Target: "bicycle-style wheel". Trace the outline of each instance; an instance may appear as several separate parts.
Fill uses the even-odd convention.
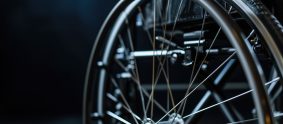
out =
[[[273,48],[279,49],[279,45],[271,46],[277,43],[275,36],[269,36],[274,39],[270,41],[260,29],[267,25],[260,25],[254,22],[237,2],[228,2],[220,0],[161,0],[133,1],[125,0],[118,3],[111,13],[98,36],[91,55],[86,78],[83,107],[83,119],[85,124],[96,123],[134,123],[138,124],[169,123],[201,123],[208,118],[216,123],[240,123],[244,122],[275,123],[274,116],[274,110],[271,105],[265,87],[277,84],[281,81],[280,60],[281,54],[280,49],[275,56]],[[235,92],[227,88],[235,85],[245,86]],[[277,30],[275,30],[277,39],[281,38]],[[264,31],[270,34],[270,27]],[[217,119],[210,118],[213,113]],[[217,117],[214,112],[221,112]],[[266,75],[274,75],[270,78]]]

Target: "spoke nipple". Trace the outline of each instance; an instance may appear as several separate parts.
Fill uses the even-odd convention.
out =
[[[173,64],[176,63],[177,59],[178,59],[178,55],[175,53],[173,53],[170,58],[170,62]]]
[[[155,123],[152,119],[148,118],[146,118],[143,122],[143,124],[155,124]]]
[[[169,122],[171,122],[171,124],[184,124],[184,121],[181,115],[176,113],[172,113],[174,114],[171,114],[169,118]]]
[[[96,112],[95,112],[91,114],[91,118],[94,120],[100,120],[104,118],[104,115],[102,114],[100,114]]]
[[[100,62],[97,62],[97,65],[100,67],[104,66],[104,63],[102,61],[98,61]]]
[[[207,64],[202,64],[201,67],[202,70],[206,70],[208,66]]]
[[[98,68],[103,69],[101,68],[106,68],[106,64],[104,62],[100,61],[99,61],[95,64],[97,64]]]

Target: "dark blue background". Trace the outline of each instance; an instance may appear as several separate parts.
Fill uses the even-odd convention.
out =
[[[111,9],[117,1],[115,0],[6,0],[0,2],[0,29],[1,33],[0,52],[1,57],[0,62],[0,122],[11,123],[15,123],[20,118],[25,119],[21,123],[32,120],[40,122],[40,120],[49,120],[50,118],[67,117],[75,117],[80,118],[81,114],[82,96],[85,72],[88,59],[93,42],[103,21]],[[49,123],[56,123],[54,121]]]

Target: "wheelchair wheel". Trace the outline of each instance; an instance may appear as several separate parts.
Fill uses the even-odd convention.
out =
[[[265,88],[280,87],[282,72],[282,53],[280,49],[282,36],[280,24],[275,21],[269,22],[270,17],[262,18],[255,18],[251,15],[259,16],[261,14],[254,5],[259,5],[251,2],[242,5],[244,0],[240,2],[221,0],[133,0],[121,0],[108,16],[97,38],[91,54],[86,77],[83,105],[83,124],[99,124],[120,123],[153,124],[157,123],[164,124],[207,123],[208,118],[213,123],[233,123],[256,122],[263,124],[275,123],[282,115],[274,106],[275,100],[270,100],[276,93],[267,92]],[[271,23],[271,27],[267,27],[267,22]],[[266,23],[262,24],[255,21],[262,21]]]

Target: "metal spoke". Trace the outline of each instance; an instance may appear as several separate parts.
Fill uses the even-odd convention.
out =
[[[105,112],[108,113],[106,114],[116,119],[125,124],[131,124],[131,123],[121,117],[118,116],[114,113],[110,111]]]
[[[153,90],[155,90],[158,80],[161,74],[161,72],[162,72],[165,78],[169,94],[171,101],[174,107],[174,105],[175,105],[173,96],[171,88],[169,82],[170,84],[168,74],[166,74],[166,72],[163,66],[164,66],[165,62],[165,60],[166,60],[168,59],[164,59],[163,62],[162,61],[159,65],[158,73],[156,77],[156,79],[154,83],[154,86],[152,87],[152,91],[150,95],[150,99],[151,99],[153,94]],[[148,110],[149,105],[150,101],[147,103],[146,111],[147,110]],[[168,70],[167,73],[169,73]]]
[[[163,108],[160,103],[159,103],[155,100],[153,100],[156,106],[160,108],[160,110],[162,110],[165,114],[167,112],[166,109]],[[143,88],[142,87],[141,85],[139,88],[139,91],[143,92],[143,94],[145,94],[149,99],[150,96],[148,92]],[[130,77],[134,82],[135,83],[139,86],[140,84],[139,80],[132,76],[133,77]],[[123,70],[124,68],[124,71],[128,71],[127,70],[124,66],[121,67],[121,64],[118,64]],[[117,62],[119,62],[118,59]]]
[[[163,111],[165,113],[167,113],[166,109],[163,108],[162,105],[155,100],[153,100],[153,101],[158,108],[159,106],[159,109]],[[142,89],[143,93],[149,98],[150,97],[148,92],[144,89]]]
[[[155,73],[155,56],[153,56],[152,59],[152,91],[150,101],[152,101],[151,104],[150,115],[152,116],[150,116],[152,119],[153,115],[153,104],[154,94],[154,90],[153,86],[154,88]],[[152,46],[153,48],[153,52],[155,49],[155,44],[156,46],[155,42],[156,41],[155,38],[156,33],[155,35],[156,27],[156,0],[153,0],[153,28],[154,26],[153,31],[153,36],[152,38],[153,42]]]
[[[167,5],[165,13],[165,17],[163,18],[162,12],[161,9],[161,5],[159,5],[158,11],[160,19],[161,19],[161,22],[164,21],[162,19],[166,18],[165,19],[165,23],[167,21],[167,14],[169,7],[168,3],[169,5],[169,0],[167,1]],[[161,25],[163,32],[163,36],[165,36],[166,30],[167,25],[165,24],[164,27],[162,23],[161,23],[162,27]],[[162,1],[164,0],[160,0]]]
[[[196,65],[196,61],[198,57],[198,52],[196,52],[196,56],[195,57],[194,62],[191,73],[189,84],[188,90],[187,90],[186,94],[189,93],[189,89],[190,89],[192,83],[192,79],[194,74],[194,72]],[[181,114],[182,116],[185,109],[185,105],[187,100],[187,98],[182,104],[178,110],[178,114],[180,110],[182,110]],[[202,23],[201,32],[203,32],[204,26],[206,20],[205,15],[206,17],[206,11],[203,16],[204,16],[203,19]],[[198,39],[199,43],[198,41],[197,50],[195,51],[199,51],[199,47],[202,34],[201,34]]]
[[[135,58],[133,58],[134,60],[135,69],[136,77],[138,81],[138,83],[137,83],[139,88],[140,98],[141,96],[142,107],[144,114],[144,118],[147,118],[145,107],[145,103],[144,99],[143,94],[141,91],[141,86],[140,81],[138,68],[137,63]],[[127,32],[129,40],[131,51],[134,51],[134,47],[131,33],[131,29],[130,31],[128,20],[126,20],[127,30]]]
[[[165,78],[167,84],[170,97],[171,101],[174,107],[174,99],[173,97],[171,87],[170,89],[169,75],[167,75],[165,69],[164,70],[164,65],[167,59],[166,57],[162,60],[161,61],[161,57],[157,57],[157,58],[159,65],[157,72],[158,72],[156,76],[155,77],[154,83],[153,84],[151,94],[150,93],[150,98],[149,98],[152,102],[153,98],[154,92],[158,81],[161,74],[161,72],[162,72]],[[149,100],[147,104],[146,110],[147,112],[149,105],[150,101]],[[166,49],[168,49],[167,47]],[[168,71],[167,72],[168,74]]]
[[[192,87],[193,83],[195,80],[200,70],[202,65],[206,59],[209,53],[209,52],[214,44],[221,30],[221,27],[220,27],[217,32],[216,35],[213,40],[211,44],[208,49],[208,51],[205,55],[205,56],[200,65],[194,77],[191,77],[193,76],[194,68],[193,66],[193,68],[189,85],[188,90],[187,88],[186,94],[188,94],[191,87]],[[183,115],[185,107],[184,105],[186,104],[186,99],[183,105],[182,115]]]
[[[130,113],[133,117],[136,123],[137,124],[138,124],[137,119],[136,120],[135,114],[133,114],[132,110],[124,95],[121,89],[117,83],[114,78],[111,77],[111,81],[116,88],[118,88],[119,92],[120,90],[121,97],[124,103],[126,104],[127,108],[129,108],[129,111]]]
[[[205,82],[214,74],[226,63],[237,53],[235,52],[229,56],[225,61],[221,63],[219,67],[218,67],[209,75],[201,82],[188,94],[181,100],[172,108],[160,119],[157,121],[157,123],[161,121],[163,119],[177,107],[185,101],[183,100],[185,100],[199,87]]]
[[[150,96],[150,100],[147,105],[146,110],[147,111],[148,106],[149,102],[153,100],[155,98],[153,98],[155,86],[157,82],[155,81],[158,80],[160,74],[157,74],[157,79],[156,77],[154,69],[155,69],[154,65],[155,61],[154,63],[155,58],[153,54],[153,66],[152,75],[153,73],[152,78],[152,91]],[[154,28],[153,35],[152,37],[147,29],[145,29],[145,30],[148,37],[148,39],[152,42],[150,42],[153,48],[153,52],[155,49],[155,39],[156,41],[155,33],[155,29],[156,31],[155,26],[156,28],[155,23],[155,15],[154,18]],[[165,70],[163,66],[165,62],[166,58],[166,56],[162,62],[161,57],[156,57],[159,63],[159,65],[163,65],[161,66],[161,70],[164,74],[165,72]],[[173,99],[174,99],[172,93],[171,88],[168,89],[171,94],[170,96],[172,104],[174,104]],[[143,21],[144,23],[145,21],[145,20],[142,12],[140,7],[138,7],[139,12],[141,13],[141,17]],[[164,75],[166,79],[167,80],[169,81],[168,75]],[[169,47],[165,47],[165,48],[164,47],[161,49],[163,49],[167,49],[168,51]],[[168,8],[169,4],[167,7],[168,10],[169,6]],[[160,73],[159,70],[158,73]],[[167,9],[166,11],[168,11]]]
[[[154,100],[153,101],[157,107],[165,113],[167,112],[166,109],[163,108],[163,107],[158,101]],[[145,94],[146,98],[147,96],[149,100],[150,95],[149,94],[145,89],[141,87],[141,91]],[[137,80],[133,78],[132,79],[136,84],[137,82]]]
[[[171,88],[170,87],[169,80],[168,76],[170,75],[165,76],[167,75],[164,75],[166,79],[166,82],[168,86],[169,93],[171,94],[170,97],[171,101],[174,107],[174,102]],[[147,34],[148,38],[151,42],[151,44],[155,49],[154,44],[156,43],[154,43],[157,37],[154,37],[154,35],[152,39],[151,38],[152,36],[151,36],[148,30],[145,30]],[[166,56],[163,61],[162,63],[161,57],[157,57],[158,62],[162,64],[161,65],[165,65],[164,64],[164,63],[166,59]],[[171,3],[170,0],[168,0],[166,11],[166,16],[169,10],[169,6],[170,4],[168,3]],[[138,9],[141,14],[143,22],[145,22],[145,20],[142,12],[140,7],[138,7]],[[169,48],[170,47],[165,47],[165,49],[163,46],[162,50],[165,50],[163,49],[168,50]],[[163,29],[164,31],[164,38],[165,36],[166,28],[166,24],[165,26],[165,29]],[[164,66],[162,66],[162,70],[164,74],[165,72],[163,71],[165,71],[163,67]],[[156,86],[152,87],[152,91],[154,91],[155,87]],[[155,29],[155,25],[154,26],[154,31]],[[152,92],[151,95],[149,96],[152,96]],[[154,23],[155,24],[155,20]],[[153,78],[152,80],[154,80]]]
[[[165,22],[169,21],[168,20],[168,15],[169,7],[172,5],[169,5],[173,2],[169,2],[172,0],[167,0],[167,5],[165,13]],[[165,37],[166,32],[167,28],[167,25],[165,24],[163,33],[163,37]]]
[[[196,55],[193,69],[191,74],[189,86],[186,92],[186,94],[188,93],[190,89],[193,84],[193,83],[196,79],[196,78],[200,71],[201,67],[205,61],[208,56],[208,55],[210,52],[210,51],[219,35],[220,32],[222,28],[220,27],[217,32],[213,39],[213,40],[208,49],[208,51],[205,55],[202,61],[201,62],[201,63],[196,73],[195,72],[195,76],[193,78],[194,73],[195,65],[197,58],[198,54],[196,52]],[[180,115],[183,115],[184,114],[185,106],[187,100],[185,100],[183,107],[182,114]],[[231,6],[228,11],[228,13],[229,15],[232,9],[232,6]],[[199,37],[199,42],[201,38],[202,37]],[[198,47],[199,49],[199,45],[198,43]],[[250,34],[252,34],[251,32]],[[204,25],[204,22],[203,23]],[[202,28],[203,30],[203,27]]]
[[[123,108],[131,114],[133,115],[131,116],[133,116],[138,120],[141,122],[142,122],[142,119],[138,116],[136,116],[138,115],[134,113],[128,108],[124,105],[123,104]]]
[[[177,22],[177,21],[179,18],[181,11],[182,5],[184,5],[183,2],[185,0],[181,0],[181,1],[178,7],[177,14],[175,18],[173,27],[172,32],[174,32]],[[172,36],[173,37],[171,34],[170,40],[172,40]]]
[[[230,101],[245,95],[250,93],[254,91],[253,90],[252,88],[251,90],[247,91],[235,96],[230,98],[218,103],[212,105],[207,107],[195,112],[185,116],[182,118],[186,118],[199,113],[212,108],[222,104]],[[274,79],[273,80],[266,83],[264,84],[267,85],[277,82],[278,81],[279,81],[280,78],[278,77]]]
[[[129,108],[125,106],[125,105],[121,103],[123,108],[138,120],[142,122],[141,118],[136,115],[138,114],[133,113],[133,111]],[[107,92],[107,97],[114,102],[118,102],[117,98],[115,98],[112,94],[108,93]]]
[[[130,70],[126,68],[122,63],[122,62],[116,59],[115,58],[115,62],[125,71],[129,71]],[[120,43],[124,49],[125,50],[126,50],[126,46],[123,39],[119,33],[118,38],[120,42]],[[133,75],[136,75],[134,76],[138,77],[138,74],[134,73],[136,72],[134,71],[131,69],[130,69]],[[128,53],[129,52],[125,52],[126,58],[129,59],[130,57]],[[132,45],[131,49],[134,49]]]
[[[169,95],[171,100],[172,106],[175,106],[175,104],[172,91],[170,84],[169,71],[169,66],[168,68],[169,64],[168,66],[169,62],[168,64],[168,59],[165,60],[167,60],[166,65],[167,70],[167,74],[165,74],[165,71],[163,71],[164,75],[168,75],[164,77],[166,77],[166,83]],[[174,111],[176,111],[175,109]]]

